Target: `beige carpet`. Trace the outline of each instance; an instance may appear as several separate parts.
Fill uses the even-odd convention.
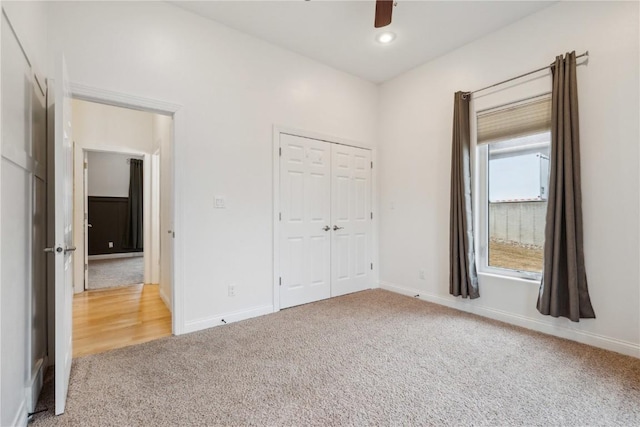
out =
[[[98,260],[89,260],[88,267],[88,284],[87,288],[91,290],[136,284],[140,284],[144,282],[144,259],[142,255],[133,257]]]
[[[577,425],[640,425],[640,360],[539,334],[381,290],[372,290],[285,310],[278,313],[183,336],[169,338],[74,360],[66,414],[56,418],[49,412],[36,415],[33,426],[63,425],[88,426],[284,425],[289,426],[318,425]],[[39,407],[53,407],[51,384],[49,380]]]

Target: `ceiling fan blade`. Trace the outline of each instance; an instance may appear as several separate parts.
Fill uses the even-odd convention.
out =
[[[377,0],[376,3],[375,20],[374,24],[375,28],[380,28],[389,25],[391,22],[394,0]]]

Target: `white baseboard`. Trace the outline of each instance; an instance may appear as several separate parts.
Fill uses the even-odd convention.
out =
[[[171,304],[168,297],[161,286],[157,285],[159,286],[159,293],[160,297],[169,310],[172,313]]]
[[[183,333],[188,333],[235,322],[251,318],[273,313],[273,305],[265,305],[249,309],[205,318],[186,322],[185,324]]]
[[[43,384],[45,363],[44,358],[40,358],[36,363],[35,371],[32,376],[27,388],[27,412],[33,412],[36,406]]]
[[[12,421],[11,426],[27,426],[28,422],[28,415],[26,398],[22,400],[20,405]]]
[[[381,281],[380,288],[401,294],[413,297],[417,295],[419,299],[500,321],[528,329],[574,341],[634,357],[640,358],[640,345],[638,344],[596,334],[555,325],[536,319],[487,307],[483,307],[476,304],[469,304],[461,305],[453,297],[449,298],[438,295],[426,293],[417,289],[397,285],[392,283]]]
[[[120,258],[126,258],[143,257],[145,253],[141,252],[132,252],[128,253],[117,253],[111,254],[93,255],[89,255],[88,258],[89,261],[94,260],[117,259]]]

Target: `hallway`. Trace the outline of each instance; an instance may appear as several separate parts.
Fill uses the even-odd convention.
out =
[[[171,314],[160,297],[158,285],[144,285],[140,284],[112,289],[87,291],[74,296],[73,307],[73,358],[99,353],[114,349],[142,343],[171,335]]]
[[[143,255],[129,258],[101,259],[97,260],[93,259],[89,259],[88,264],[88,290],[94,290],[112,288],[127,285],[139,284],[144,282],[144,260]]]

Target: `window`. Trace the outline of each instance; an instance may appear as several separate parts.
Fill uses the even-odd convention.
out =
[[[479,225],[480,267],[481,271],[526,278],[539,278],[542,271],[544,238],[549,175],[551,102],[549,96],[544,96],[490,110],[481,111],[477,115],[477,135],[479,195]]]

